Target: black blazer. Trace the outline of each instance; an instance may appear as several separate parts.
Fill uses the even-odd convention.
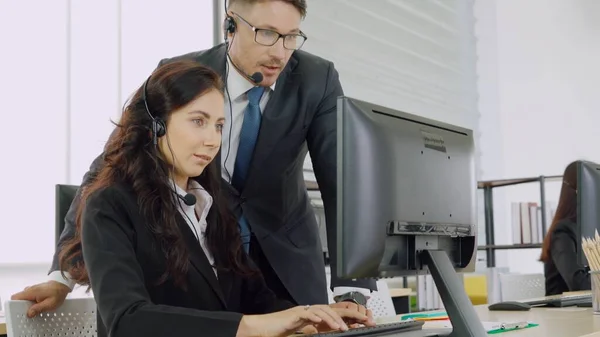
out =
[[[258,138],[250,168],[245,189],[239,192],[223,180],[231,210],[238,216],[243,212],[271,265],[290,294],[298,304],[328,304],[324,259],[315,214],[307,194],[303,171],[304,158],[309,151],[325,210],[328,245],[332,274],[331,286],[352,286],[376,289],[375,280],[367,279],[355,281],[338,279],[335,274],[337,257],[336,251],[337,139],[337,98],[343,94],[337,71],[331,62],[303,51],[295,51],[278,79],[275,90],[264,110]],[[192,53],[161,61],[162,64],[179,59],[193,59],[213,69],[224,77],[225,71],[225,45],[221,44],[208,50]],[[58,246],[74,234],[75,210],[79,202],[79,191],[65,220],[65,227]],[[103,163],[101,155],[94,162],[85,176],[82,185],[89,183]],[[57,255],[55,254],[52,270],[58,270]]]
[[[156,240],[147,227],[141,215],[136,196],[126,185],[117,184],[93,193],[87,201],[82,218],[82,246],[83,256],[99,311],[99,336],[107,334],[113,337],[124,336],[178,336],[235,336],[242,314],[257,314],[273,312],[293,307],[291,303],[275,298],[274,294],[266,287],[261,275],[244,279],[232,273],[222,272],[216,277],[200,245],[183,217],[178,216],[178,224],[190,254],[190,265],[187,275],[188,287],[187,292],[175,286],[171,278],[159,286],[154,282],[166,269],[166,261]]]
[[[560,294],[570,291],[591,290],[591,285],[588,269],[578,264],[577,254],[581,247],[577,244],[576,233],[575,234],[576,223],[568,219],[559,221],[554,228],[548,235],[551,235],[550,256],[549,261],[544,263],[545,282],[546,290],[546,296]]]

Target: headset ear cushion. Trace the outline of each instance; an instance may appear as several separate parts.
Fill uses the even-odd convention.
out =
[[[166,133],[166,127],[164,123],[161,119],[155,119],[153,122],[153,131],[157,138],[163,137]]]
[[[226,36],[226,38],[228,34],[232,34],[235,33],[236,28],[236,24],[234,19],[230,16],[228,15],[225,20],[224,23],[224,32]]]

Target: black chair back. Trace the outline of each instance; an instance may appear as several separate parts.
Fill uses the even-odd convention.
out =
[[[61,234],[65,226],[65,218],[70,207],[76,195],[79,186],[75,185],[71,185],[57,184],[55,188],[55,245],[57,245]]]

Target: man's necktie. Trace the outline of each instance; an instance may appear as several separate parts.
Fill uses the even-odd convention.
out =
[[[255,146],[257,140],[261,122],[261,113],[259,103],[262,95],[264,91],[264,87],[254,87],[247,92],[247,96],[249,102],[244,112],[244,117],[240,135],[240,140],[234,167],[234,172],[232,178],[232,184],[240,193],[244,188]],[[248,254],[251,235],[250,226],[243,214],[239,221],[240,232],[244,249]]]

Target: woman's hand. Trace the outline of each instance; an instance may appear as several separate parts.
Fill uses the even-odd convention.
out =
[[[286,310],[270,314],[260,315],[244,316],[238,329],[237,337],[272,337],[287,336],[298,331],[306,331],[305,327],[312,326],[315,331],[329,331],[333,330],[344,331],[348,330],[347,320],[352,324],[357,323],[366,324],[370,321],[368,316],[355,308],[350,309],[340,306],[334,307],[327,305],[315,305],[313,306],[299,306]]]

